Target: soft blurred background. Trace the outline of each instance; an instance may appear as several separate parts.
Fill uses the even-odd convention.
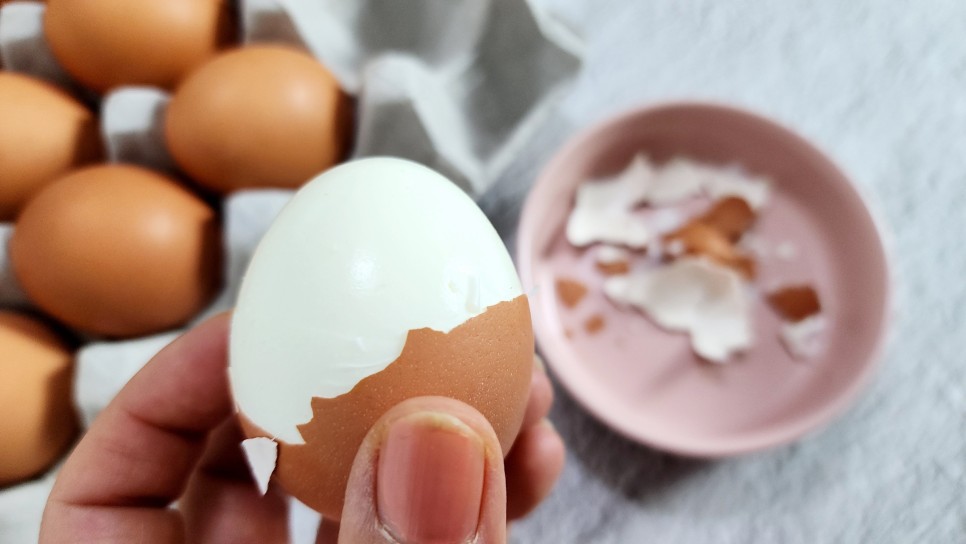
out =
[[[468,159],[464,149],[443,153],[415,127],[408,103],[379,85],[360,106],[394,121],[394,129],[372,123],[369,134],[392,134],[416,146],[406,149],[375,137],[365,141],[370,151],[408,153],[450,174],[473,192],[512,249],[522,200],[544,164],[570,135],[590,124],[634,106],[695,99],[738,105],[772,118],[804,136],[836,161],[858,185],[886,230],[896,287],[893,330],[881,367],[868,388],[841,419],[794,444],[761,453],[714,462],[683,459],[626,441],[593,419],[560,388],[551,417],[568,444],[569,458],[560,483],[543,506],[511,529],[514,543],[694,542],[699,543],[966,542],[966,282],[966,256],[961,241],[966,234],[966,5],[962,0],[780,0],[766,3],[747,0],[533,0],[550,41],[525,19],[522,0],[493,0],[506,17],[492,37],[504,44],[479,57],[481,73],[492,74],[497,66],[520,61],[513,48],[542,43],[548,52],[540,81],[508,69],[503,76],[514,83],[491,91],[528,97],[494,117],[465,112],[466,104],[488,105],[467,82],[453,100],[470,120],[469,132],[490,131],[466,147],[487,152]],[[77,399],[83,419],[91,418],[122,382],[172,337],[171,333],[119,342],[92,342],[80,350],[80,379],[88,385]],[[224,201],[228,283],[236,281],[251,247],[288,195],[276,192],[237,194]],[[0,542],[31,542],[33,520],[49,486],[43,481],[0,490]],[[328,61],[345,86],[357,85],[364,71],[356,57],[335,55]],[[260,36],[291,36],[293,28],[285,19],[266,17],[248,30]],[[413,13],[441,13],[445,2],[412,0]],[[389,75],[410,69],[384,57],[373,69]],[[316,32],[317,48],[343,52],[342,43]],[[350,18],[350,2],[335,3],[336,10],[361,29],[366,17]],[[311,16],[321,3],[292,1],[295,11]],[[359,14],[379,6],[380,1],[356,4]],[[137,156],[149,163],[161,159],[142,150]],[[536,97],[547,97],[555,109],[544,109]],[[507,138],[507,130],[522,127],[519,138]],[[584,44],[579,48],[567,38],[572,31]],[[582,51],[583,64],[578,73],[574,54]],[[466,0],[453,9],[484,5]],[[434,26],[415,17],[407,24]],[[539,66],[540,57],[523,59]]]

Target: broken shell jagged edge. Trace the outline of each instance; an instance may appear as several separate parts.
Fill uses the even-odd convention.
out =
[[[278,457],[278,443],[274,439],[262,437],[247,438],[240,443],[252,475],[255,485],[263,497],[267,492],[270,479],[276,468]]]

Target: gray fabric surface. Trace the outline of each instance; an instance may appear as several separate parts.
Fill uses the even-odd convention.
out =
[[[966,256],[963,240],[966,235],[966,3],[959,0],[909,2],[877,0],[786,0],[766,3],[752,0],[600,1],[544,0],[561,7],[590,43],[586,68],[560,115],[547,126],[482,202],[511,243],[521,197],[550,155],[574,130],[631,106],[680,99],[710,99],[748,107],[785,123],[827,151],[864,189],[890,230],[897,298],[892,338],[876,378],[848,412],[829,427],[793,445],[750,456],[715,462],[683,460],[627,442],[593,420],[561,391],[551,416],[569,445],[569,456],[563,478],[546,503],[511,531],[515,543],[966,543]]]

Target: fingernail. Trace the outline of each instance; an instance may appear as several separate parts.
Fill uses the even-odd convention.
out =
[[[411,415],[392,423],[379,454],[376,484],[379,515],[386,529],[399,541],[405,544],[454,544],[466,542],[477,532],[482,498],[485,460],[483,442],[471,428],[454,416],[426,412]]]

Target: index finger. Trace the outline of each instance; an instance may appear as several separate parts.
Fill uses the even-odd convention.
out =
[[[89,537],[93,541],[105,541],[78,531],[77,524],[109,531],[110,541],[123,541],[116,533],[131,523],[142,530],[157,523],[157,529],[166,534],[180,524],[165,507],[180,495],[203,449],[206,435],[232,412],[227,376],[227,315],[212,319],[179,338],[153,358],[126,386],[97,419],[67,461],[58,477],[45,511],[43,537],[60,542],[62,536],[75,543]],[[156,521],[146,509],[157,509]]]

